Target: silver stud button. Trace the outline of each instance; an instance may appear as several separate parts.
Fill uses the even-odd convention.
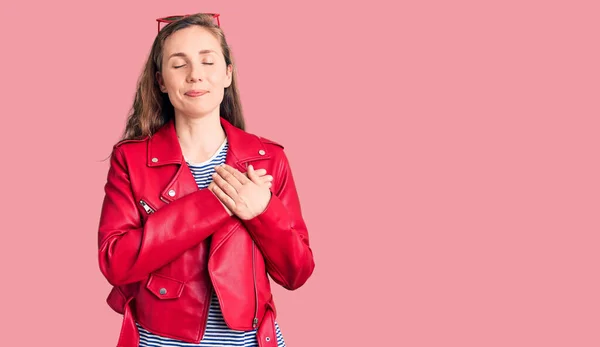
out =
[[[156,163],[157,161],[158,163],[158,158],[152,158],[152,162]]]
[[[269,342],[270,341],[270,337],[266,337],[266,341]]]
[[[172,197],[174,197],[176,194],[175,190],[172,189],[168,191],[168,195]]]
[[[265,155],[265,151],[261,149],[260,151],[259,149],[259,154],[261,155]]]
[[[161,295],[165,295],[167,292],[166,288],[161,288],[159,291],[159,292]]]

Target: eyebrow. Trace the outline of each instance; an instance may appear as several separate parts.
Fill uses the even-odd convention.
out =
[[[173,57],[186,57],[186,54],[182,52],[178,52],[171,54],[169,57],[169,59]],[[206,49],[202,50],[200,50],[199,53],[200,54],[216,53],[214,50]]]

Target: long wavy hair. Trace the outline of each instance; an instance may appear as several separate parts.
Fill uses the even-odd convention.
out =
[[[200,13],[188,16],[168,24],[160,31],[154,41],[143,71],[137,82],[137,89],[133,105],[130,111],[121,140],[138,139],[153,135],[157,130],[174,117],[174,109],[167,94],[161,92],[156,76],[157,71],[161,71],[163,59],[163,49],[166,39],[176,31],[195,25],[205,28],[219,40],[227,66],[232,65],[232,81],[229,87],[225,88],[223,100],[220,105],[220,116],[235,126],[243,130],[245,126],[239,93],[236,81],[236,71],[229,46],[221,28],[215,24],[212,15]]]

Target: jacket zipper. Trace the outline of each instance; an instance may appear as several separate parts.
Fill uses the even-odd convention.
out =
[[[252,253],[252,260],[253,278],[255,297],[255,310],[253,322],[253,329],[256,329],[258,322],[257,313],[258,315],[258,296],[256,279],[255,262],[255,251],[256,245],[255,247],[255,243],[253,240]]]
[[[255,258],[255,251],[256,245],[254,241],[253,240],[252,249],[252,264],[253,280],[255,299],[255,308],[253,321],[252,325],[253,329],[256,329],[258,324],[258,317],[257,319],[258,311],[258,293],[256,279]],[[245,163],[244,164],[247,171],[248,169],[249,163],[247,162]]]
[[[141,200],[139,202],[144,209],[147,213],[147,214],[151,214],[155,212],[145,201]]]

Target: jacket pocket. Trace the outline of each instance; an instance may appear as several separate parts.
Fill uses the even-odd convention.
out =
[[[167,277],[163,275],[155,274],[151,274],[146,286],[147,289],[152,293],[159,299],[163,300],[176,299],[180,297],[183,291],[184,287],[184,282]]]

